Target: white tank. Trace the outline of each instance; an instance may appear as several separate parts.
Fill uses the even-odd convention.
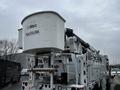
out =
[[[21,23],[23,27],[23,48],[25,52],[35,52],[35,53],[39,52],[50,51],[54,49],[55,50],[64,50],[64,25],[65,21],[58,13],[51,11],[44,11],[42,12],[38,12],[30,15],[24,18]]]

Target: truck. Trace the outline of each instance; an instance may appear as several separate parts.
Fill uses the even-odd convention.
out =
[[[27,84],[26,87],[29,87],[30,90],[106,90],[107,79],[107,75],[106,75],[108,67],[109,62],[108,57],[107,55],[102,55],[99,50],[97,50],[89,44],[87,43],[78,36],[73,32],[73,29],[64,27],[65,20],[57,13],[52,11],[45,11],[41,12],[38,12],[30,15],[24,18],[22,22],[22,28],[18,30],[19,32],[19,38],[20,48],[23,48],[24,52],[33,55],[33,57],[29,58],[28,67],[29,65],[28,71],[29,75],[29,79]]]

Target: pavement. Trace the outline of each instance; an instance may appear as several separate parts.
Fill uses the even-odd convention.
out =
[[[21,76],[20,82],[13,84],[11,84],[7,86],[0,90],[22,90],[22,86],[21,85],[22,81],[28,80],[28,76]]]
[[[9,85],[7,86],[0,90],[22,90],[21,87],[21,83],[20,82],[15,84]]]

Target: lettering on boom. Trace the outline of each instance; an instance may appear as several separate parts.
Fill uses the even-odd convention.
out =
[[[39,33],[39,30],[36,30],[26,33],[26,36],[28,36]]]
[[[31,24],[33,25],[29,25],[27,28],[27,29],[31,29],[37,27],[37,24]]]
[[[29,32],[26,33],[26,36],[35,35],[33,34],[38,34],[39,32],[39,30],[30,31],[32,30],[29,31],[29,29],[32,29],[37,27],[37,24],[31,24],[33,25],[29,25],[27,28]]]

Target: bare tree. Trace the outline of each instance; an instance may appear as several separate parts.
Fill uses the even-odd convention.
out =
[[[15,40],[10,40],[12,41],[6,40],[0,40],[0,56],[3,56],[7,58],[8,55],[12,54],[17,53],[18,49],[17,45],[17,41]]]

